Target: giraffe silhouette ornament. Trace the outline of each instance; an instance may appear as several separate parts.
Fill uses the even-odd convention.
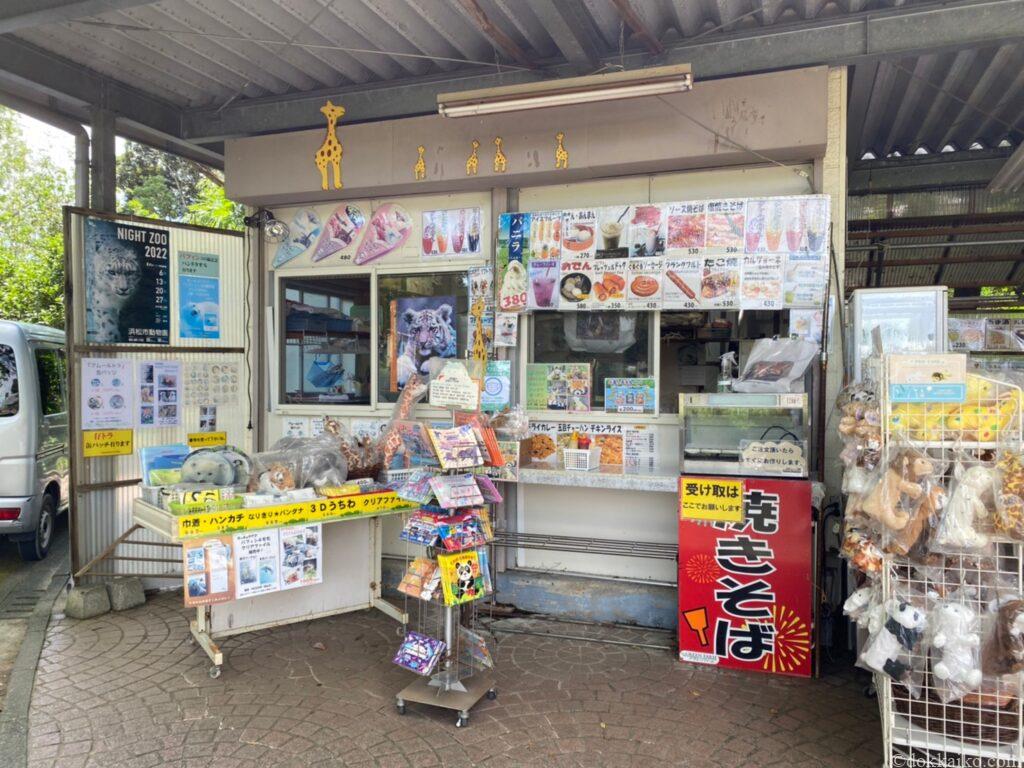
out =
[[[321,175],[322,185],[322,190],[328,190],[328,166],[333,169],[333,185],[335,189],[342,189],[341,163],[343,151],[342,145],[336,134],[336,125],[338,120],[344,116],[345,112],[344,106],[334,105],[329,99],[320,110],[327,119],[326,136],[321,146],[315,155],[315,163]]]
[[[472,147],[472,151],[466,162],[466,176],[477,175],[479,162],[478,157],[478,149],[481,143],[474,138],[471,143]]]
[[[501,137],[495,137],[494,142],[496,149],[493,164],[493,169],[495,173],[504,173],[507,168],[507,158],[503,151],[502,146],[503,141]]]
[[[568,169],[569,165],[569,153],[564,147],[563,143],[564,137],[564,132],[560,131],[556,133],[557,146],[555,152],[555,169]]]
[[[414,176],[415,180],[421,180],[425,179],[426,171],[426,167],[424,155],[425,151],[425,147],[421,145],[417,147],[418,159],[414,166]]]

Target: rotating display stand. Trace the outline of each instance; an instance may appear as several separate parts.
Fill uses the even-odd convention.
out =
[[[410,625],[427,641],[436,642],[435,638],[443,638],[444,650],[430,676],[423,675],[396,694],[396,709],[405,715],[408,702],[456,711],[456,728],[469,725],[470,710],[483,698],[494,699],[498,696],[494,684],[491,646],[483,635],[476,632],[479,603],[492,589],[490,545],[493,540],[490,505],[475,502],[466,504],[452,503],[444,505],[443,513],[431,505],[429,512],[437,518],[440,527],[457,525],[469,512],[479,520],[482,539],[462,547],[433,545],[427,547],[426,559],[433,562],[442,582],[456,572],[469,582],[474,564],[476,577],[484,584],[475,597],[466,602],[462,589],[437,583],[430,599],[414,596],[400,587],[406,597],[405,612],[409,619],[405,628],[408,641]],[[440,470],[434,474],[439,478],[452,478],[464,474],[464,470]],[[493,483],[486,477],[479,480],[494,489]],[[481,453],[486,455],[487,449],[481,444]],[[407,556],[407,569],[413,560]],[[422,508],[416,515],[429,511]]]

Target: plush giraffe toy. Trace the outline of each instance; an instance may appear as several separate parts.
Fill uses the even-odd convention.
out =
[[[343,188],[341,176],[341,163],[343,151],[342,145],[336,135],[336,123],[345,113],[344,107],[333,104],[329,99],[320,110],[327,119],[326,137],[315,156],[315,163],[321,175],[323,191],[328,189],[328,166],[333,167],[333,180],[335,189]]]
[[[417,147],[418,155],[418,159],[414,166],[414,176],[416,180],[421,180],[425,179],[426,172],[425,157],[424,159],[425,147],[421,145]]]
[[[557,145],[555,153],[555,168],[567,169],[569,166],[569,153],[564,147],[563,143],[564,137],[564,133],[560,130],[556,135]]]
[[[472,359],[479,360],[482,366],[486,367],[488,354],[487,354],[485,334],[483,324],[483,317],[485,309],[484,299],[478,298],[474,301],[469,313],[474,320],[475,328],[470,356]]]
[[[493,140],[496,146],[496,152],[494,157],[493,166],[494,172],[499,173],[505,172],[507,167],[507,158],[503,151],[502,146],[503,141],[501,137],[497,137]]]
[[[472,152],[466,162],[466,175],[477,175],[478,169],[478,149],[480,145],[478,140],[475,139],[471,141],[472,147]]]

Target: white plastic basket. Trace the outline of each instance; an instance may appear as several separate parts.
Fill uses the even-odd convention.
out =
[[[586,471],[597,470],[600,465],[601,448],[597,446],[586,449],[577,449],[563,448],[563,462],[565,470],[580,471]]]

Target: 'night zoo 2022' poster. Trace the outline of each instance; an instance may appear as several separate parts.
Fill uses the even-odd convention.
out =
[[[170,313],[169,288],[169,230],[143,227],[90,218],[86,220],[84,257],[86,296],[86,338],[88,343],[108,344],[113,343],[169,344]]]

